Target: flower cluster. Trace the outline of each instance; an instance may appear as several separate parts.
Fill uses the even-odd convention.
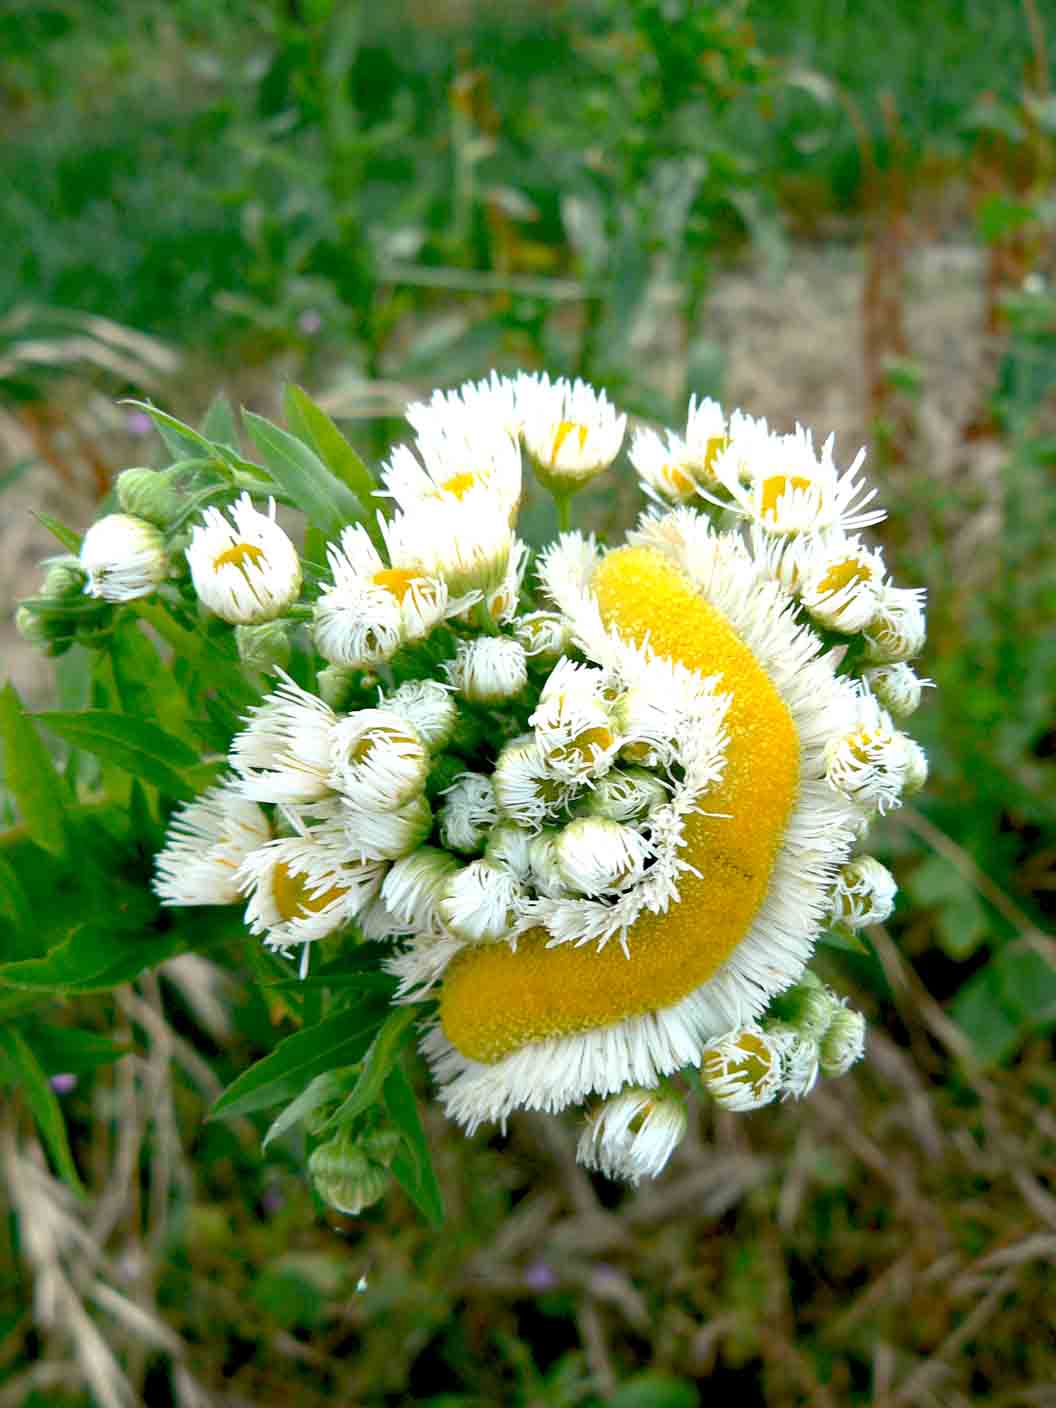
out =
[[[420,1040],[447,1112],[469,1131],[521,1108],[549,1111],[589,1104],[578,1157],[590,1167],[635,1181],[662,1169],[685,1130],[685,1081],[733,1111],[807,1094],[820,1074],[840,1075],[863,1054],[864,1022],[808,971],[819,937],[884,921],[895,903],[893,877],[862,848],[869,824],[926,780],[924,752],[902,729],[925,685],[909,663],[924,645],[923,593],[891,582],[881,551],[861,535],[883,517],[860,473],[861,455],[845,470],[801,428],[788,435],[712,401],[692,402],[683,429],[633,431],[627,451],[651,505],[619,546],[568,530],[531,557],[516,531],[526,461],[567,518],[569,499],[621,454],[627,420],[587,384],[495,375],[407,409],[414,440],[397,448],[381,472],[376,523],[348,523],[308,568],[275,515],[246,494],[205,510],[181,547],[145,519],[112,514],[86,535],[80,561],[85,591],[115,603],[151,593],[184,571],[201,610],[236,627],[242,660],[271,680],[230,741],[225,776],[174,816],[154,884],[166,905],[244,904],[247,928],[307,970],[314,945],[365,943],[396,982],[397,1003],[427,1003]],[[329,1153],[314,1172],[333,1181]]]

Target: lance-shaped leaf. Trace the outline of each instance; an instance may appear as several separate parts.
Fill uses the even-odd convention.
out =
[[[424,1131],[418,1113],[414,1093],[401,1067],[397,1064],[389,1073],[384,1086],[384,1100],[389,1115],[405,1142],[393,1159],[392,1172],[410,1198],[434,1226],[440,1227],[445,1219],[441,1191],[435,1175]]]
[[[65,813],[69,793],[28,716],[23,712],[20,700],[13,686],[8,682],[0,693],[0,733],[4,746],[4,773],[7,787],[15,800],[27,832],[37,845],[55,855],[63,854],[66,842]]]
[[[243,421],[267,468],[275,480],[327,539],[336,538],[344,525],[363,520],[364,512],[359,501],[349,488],[328,469],[316,453],[299,439],[252,412],[242,410]]]
[[[81,712],[46,712],[34,715],[45,727],[76,747],[83,749],[175,797],[188,798],[194,794],[195,787],[185,774],[196,769],[202,760],[187,744],[146,720],[104,710],[88,710]]]
[[[43,1068],[19,1030],[12,1025],[0,1029],[0,1072],[10,1084],[21,1091],[32,1113],[44,1142],[60,1175],[66,1183],[80,1194],[83,1190],[70,1148],[64,1118],[54,1091]]]

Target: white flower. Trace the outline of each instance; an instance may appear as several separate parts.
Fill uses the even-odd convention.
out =
[[[444,925],[455,935],[469,943],[494,942],[511,938],[517,930],[519,919],[519,905],[524,896],[523,888],[513,873],[506,867],[481,859],[472,862],[456,871],[447,881],[438,903],[438,909]]]
[[[634,884],[641,877],[647,860],[651,854],[651,847],[644,837],[632,827],[598,816],[576,818],[561,831],[556,843],[556,859],[566,886],[576,894],[597,895],[616,892]]]
[[[695,396],[690,399],[685,436],[686,464],[698,484],[715,484],[714,466],[717,459],[728,446],[732,435],[738,432],[743,438],[745,431],[745,423],[756,424],[737,412],[733,422],[729,425],[720,403],[705,397],[698,403]]]
[[[462,500],[456,497],[425,500],[403,511],[396,511],[382,526],[388,552],[395,569],[443,579],[456,597],[472,597],[474,593],[489,593],[503,587],[515,541],[510,521],[510,509],[505,500],[482,487],[468,491]],[[470,603],[463,601],[460,610]]]
[[[436,390],[428,403],[418,402],[407,405],[405,417],[417,434],[426,438],[437,433],[451,435],[460,427],[470,444],[482,425],[516,440],[521,428],[521,412],[518,405],[518,379],[503,377],[493,370],[486,381],[468,382],[453,390]]]
[[[820,1063],[822,1071],[829,1076],[842,1076],[864,1055],[866,1023],[861,1013],[841,1006],[834,1016],[832,1021],[820,1044]]]
[[[616,692],[610,677],[605,671],[589,665],[576,663],[566,657],[559,661],[545,683],[536,709],[530,719],[541,754],[554,774],[573,781],[601,775],[608,769],[622,742],[611,720]]]
[[[278,949],[318,940],[347,925],[377,894],[385,874],[385,865],[341,862],[330,847],[310,837],[296,836],[271,841],[245,857],[237,876],[240,890],[247,895],[246,922],[252,934],[266,934],[268,945]]]
[[[897,885],[890,871],[872,856],[864,855],[856,858],[844,866],[837,875],[832,898],[832,919],[854,929],[885,922],[893,912]]]
[[[271,829],[267,818],[258,805],[240,796],[234,779],[228,779],[179,809],[170,822],[165,845],[156,858],[153,888],[165,905],[211,905],[236,903],[241,896],[235,874],[247,855],[271,839]]]
[[[500,508],[508,524],[515,517],[522,493],[521,451],[516,438],[506,427],[467,408],[459,412],[452,401],[441,414],[419,417],[421,426],[415,446],[417,455],[406,445],[398,446],[382,470],[383,494],[392,497],[404,512],[417,514],[463,508],[471,513],[487,505]]]
[[[818,1041],[812,1036],[794,1028],[782,1021],[766,1021],[766,1031],[770,1038],[777,1043],[780,1054],[781,1068],[781,1099],[793,1098],[800,1099],[809,1094],[816,1084],[819,1073],[820,1050]]]
[[[502,750],[497,758],[492,776],[495,803],[502,814],[521,825],[533,830],[563,809],[574,795],[574,788],[567,780],[550,769],[535,738],[530,735],[510,741]]]
[[[425,795],[418,795],[399,810],[376,812],[360,810],[342,800],[340,816],[340,824],[345,844],[350,855],[361,861],[394,860],[412,851],[424,842],[432,827],[432,812]]]
[[[928,775],[928,766],[926,754],[920,745],[908,735],[900,734],[903,751],[903,795],[913,795],[920,791],[926,783]]]
[[[614,769],[595,783],[585,803],[592,814],[621,822],[639,820],[670,799],[670,789],[656,774],[639,767]]]
[[[739,1112],[755,1110],[773,1102],[783,1085],[780,1044],[766,1031],[754,1025],[729,1032],[707,1043],[702,1050],[700,1075],[703,1084],[714,1100],[725,1108]]]
[[[527,667],[524,649],[515,639],[502,636],[481,636],[473,640],[459,640],[454,660],[447,665],[449,678],[455,689],[466,699],[480,704],[495,704],[518,695],[527,685]]]
[[[507,867],[523,882],[529,878],[532,868],[531,853],[534,837],[530,831],[512,822],[499,822],[489,832],[484,854],[485,859],[495,864]]]
[[[450,687],[434,680],[412,680],[403,684],[383,701],[386,708],[397,713],[409,721],[430,752],[441,751],[450,740],[458,721],[458,708],[451,696]]]
[[[923,680],[918,677],[910,665],[904,662],[899,662],[870,668],[863,672],[863,680],[876,698],[897,719],[905,719],[912,715],[919,706],[923,689],[931,684],[931,680]]]
[[[390,659],[403,644],[423,638],[441,621],[465,608],[465,600],[451,601],[447,582],[438,574],[431,575],[415,566],[387,566],[361,524],[343,528],[339,546],[328,545],[327,556],[334,585],[323,591],[314,607],[314,638],[322,656],[334,664],[347,667],[366,668]]]
[[[124,514],[111,514],[100,519],[89,528],[82,541],[79,560],[88,577],[86,594],[112,602],[121,602],[149,595],[166,579],[169,565],[162,534],[157,527],[143,519]]]
[[[926,638],[926,620],[924,610],[925,593],[923,589],[899,588],[889,586],[883,594],[877,614],[866,633],[866,658],[876,663],[887,664],[910,660],[920,654]]]
[[[799,594],[806,610],[822,625],[846,634],[852,634],[862,630],[871,623],[879,610],[885,581],[886,571],[881,552],[865,548],[855,537],[846,539],[839,535],[825,535],[817,540],[805,540],[809,544],[801,557]]]
[[[631,1088],[608,1100],[590,1113],[577,1146],[577,1161],[588,1168],[598,1170],[611,1179],[624,1179],[636,1185],[642,1177],[655,1177],[663,1170],[687,1130],[687,1118],[683,1101],[673,1095],[666,1095],[654,1090]]]
[[[196,594],[205,606],[230,624],[250,624],[271,620],[283,613],[298,597],[302,581],[300,560],[290,539],[275,521],[275,502],[269,499],[269,514],[257,512],[246,492],[228,509],[234,524],[216,507],[205,509],[202,523],[195,527],[186,554]]]
[[[611,465],[619,453],[626,426],[626,415],[618,415],[605,396],[578,379],[572,384],[563,379],[552,383],[544,376],[538,379],[532,391],[525,382],[523,438],[541,480],[555,493],[574,491]]]
[[[766,440],[752,438],[750,450],[755,459],[745,464],[745,447],[734,439],[715,461],[715,477],[732,498],[732,508],[770,533],[780,535],[838,530],[845,533],[879,522],[885,517],[883,511],[866,508],[876,494],[855,476],[865,456],[862,450],[847,470],[840,474],[832,460],[832,436],[825,442],[819,455],[815,451],[811,434],[799,426],[793,435],[771,436]]]
[[[342,793],[356,809],[371,811],[395,811],[422,791],[429,768],[429,753],[413,726],[398,712],[390,708],[360,710],[337,721],[331,732],[331,765],[329,780],[333,789]]]
[[[908,739],[896,729],[889,715],[867,694],[859,699],[857,719],[850,731],[829,741],[825,751],[826,777],[831,787],[861,806],[882,812],[899,805],[904,788],[909,760]]]
[[[419,934],[433,934],[442,930],[438,904],[447,883],[459,867],[457,860],[444,851],[423,845],[394,863],[385,878],[381,894],[390,914],[410,931]]]
[[[440,836],[446,847],[468,853],[481,849],[487,831],[498,819],[495,793],[490,779],[481,773],[465,772],[444,793],[444,801],[439,813]]]
[[[697,496],[698,486],[690,452],[685,442],[671,431],[665,432],[664,438],[651,428],[641,428],[634,432],[629,450],[629,458],[638,475],[644,490],[652,497],[661,501],[674,504],[688,502]]]
[[[237,786],[244,797],[267,802],[310,802],[330,794],[330,750],[336,715],[320,698],[308,693],[279,671],[284,683],[248,713],[247,726],[232,740],[230,761],[241,780]]]
[[[513,623],[514,637],[520,642],[528,657],[557,660],[568,647],[570,638],[567,622],[557,613],[539,611],[518,616]]]
[[[529,555],[527,545],[518,538],[513,538],[505,577],[501,584],[487,594],[484,603],[487,614],[492,620],[500,624],[507,624],[515,620]]]

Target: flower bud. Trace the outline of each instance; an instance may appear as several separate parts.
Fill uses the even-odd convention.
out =
[[[123,514],[112,514],[104,517],[92,525],[84,536],[80,552],[80,564],[88,578],[86,593],[111,602],[122,602],[152,594],[168,575],[169,565],[161,532],[144,519]]]
[[[530,854],[533,837],[529,831],[511,822],[501,822],[493,827],[488,836],[485,848],[484,858],[492,863],[507,867],[523,882],[531,872]]]
[[[903,769],[904,775],[903,790],[905,795],[913,795],[920,791],[926,783],[928,775],[927,757],[922,747],[908,735],[902,734],[900,737],[903,749]]]
[[[487,830],[494,824],[498,816],[492,780],[482,774],[464,771],[446,791],[444,802],[439,812],[440,834],[444,846],[470,854],[482,848]]]
[[[300,561],[291,540],[274,520],[275,505],[272,499],[268,515],[256,511],[247,492],[228,510],[230,518],[215,507],[206,510],[201,523],[195,527],[186,555],[196,593],[204,606],[230,624],[256,624],[280,617],[299,596],[302,578]]]
[[[458,708],[448,688],[435,680],[414,680],[403,683],[385,702],[386,706],[409,720],[430,752],[435,753],[447,746],[453,736],[459,717]]]
[[[867,669],[863,674],[863,679],[875,697],[895,718],[902,720],[913,714],[919,706],[923,687],[931,681],[921,680],[906,662],[899,662]]]
[[[610,466],[619,453],[626,426],[626,415],[618,415],[605,396],[580,380],[571,385],[563,379],[551,384],[548,378],[539,378],[530,389],[526,386],[523,437],[539,480],[556,497],[568,497]]]
[[[76,558],[68,558],[53,562],[49,567],[42,586],[41,595],[55,601],[71,600],[81,596],[85,587],[85,574]]]
[[[184,507],[183,497],[171,486],[165,473],[148,468],[134,467],[120,472],[115,484],[115,493],[117,501],[123,511],[144,519],[160,528],[165,528],[174,522]]]
[[[383,812],[397,810],[423,790],[429,767],[429,756],[424,745],[411,724],[390,708],[360,710],[339,719],[332,731],[330,753],[331,763],[330,782],[354,807]]]
[[[787,1025],[808,1040],[817,1042],[827,1029],[835,1012],[841,1009],[839,1001],[808,969],[798,984],[778,996],[773,1002],[771,1011]]]
[[[519,916],[518,905],[524,897],[523,888],[510,869],[484,860],[477,860],[460,869],[449,879],[439,900],[438,909],[445,926],[457,937],[469,942],[497,942],[511,938],[517,930]]]
[[[323,1201],[340,1212],[353,1217],[382,1198],[391,1180],[387,1169],[370,1158],[347,1131],[342,1131],[313,1151],[308,1162],[309,1175],[316,1192]]]
[[[641,877],[651,848],[645,838],[632,827],[601,817],[582,817],[574,820],[560,832],[556,846],[556,855],[561,874],[567,887],[580,895],[595,895],[619,891],[633,884]]]
[[[14,618],[15,627],[20,637],[29,644],[36,646],[43,646],[61,634],[64,623],[58,622],[54,618],[21,604],[16,610]]]
[[[455,658],[448,667],[450,679],[456,690],[466,699],[480,704],[494,704],[516,696],[523,690],[527,682],[526,656],[523,647],[515,640],[508,637],[485,637],[467,641],[460,641]]]
[[[433,847],[422,846],[394,862],[382,885],[381,896],[390,913],[402,924],[419,933],[436,933],[441,927],[438,904],[448,882],[459,868],[459,862],[446,852]]]
[[[318,672],[317,679],[317,687],[319,695],[332,710],[339,711],[343,710],[357,690],[359,679],[359,671],[335,665],[330,665]]]
[[[854,859],[842,867],[836,879],[831,902],[831,916],[834,922],[843,924],[852,929],[858,929],[885,922],[893,911],[897,886],[893,876],[879,861],[867,854]]]
[[[274,621],[258,625],[238,625],[235,629],[235,637],[239,658],[248,668],[267,673],[275,673],[288,667],[291,655],[291,645],[287,626],[282,622]]]
[[[672,1095],[633,1087],[606,1101],[590,1113],[577,1147],[577,1161],[587,1167],[601,1172],[610,1179],[625,1179],[636,1185],[643,1176],[656,1177],[663,1169],[686,1132],[687,1118],[683,1100]]]
[[[779,1042],[767,1032],[754,1026],[734,1030],[707,1043],[703,1050],[700,1074],[702,1083],[715,1101],[727,1109],[739,1112],[754,1110],[773,1102],[783,1083]]]
[[[852,1009],[841,1006],[835,1014],[831,1023],[820,1044],[820,1062],[822,1071],[828,1076],[842,1076],[864,1055],[866,1023],[862,1014]]]
[[[780,1055],[781,1071],[781,1098],[793,1097],[799,1100],[811,1091],[816,1083],[819,1071],[819,1044],[817,1040],[783,1021],[768,1019],[765,1024],[765,1030],[770,1039],[776,1043]]]
[[[640,819],[668,800],[669,790],[657,775],[641,768],[630,767],[614,770],[598,780],[587,799],[587,807],[591,814],[623,822]]]
[[[517,617],[513,624],[513,632],[528,657],[542,661],[557,661],[568,647],[570,636],[567,622],[560,614],[549,612],[534,612]]]
[[[923,592],[915,589],[904,589],[889,587],[883,595],[879,610],[865,633],[867,659],[878,664],[887,664],[907,661],[918,655],[923,648],[926,636],[926,622],[923,607]]]

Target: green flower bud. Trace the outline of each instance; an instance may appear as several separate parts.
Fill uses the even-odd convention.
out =
[[[840,1006],[836,1012],[820,1044],[820,1062],[822,1071],[828,1076],[839,1076],[845,1074],[864,1054],[866,1024],[862,1014],[852,1009]]]
[[[317,687],[319,695],[330,708],[338,712],[343,711],[357,689],[357,671],[336,665],[329,665],[317,674]]]
[[[813,1041],[819,1041],[829,1027],[835,1013],[842,1009],[838,1000],[812,973],[806,972],[800,983],[780,995],[774,1002],[771,1009],[772,1014],[804,1038]]]
[[[184,507],[183,497],[169,483],[165,474],[148,468],[135,467],[124,470],[118,477],[115,486],[115,493],[119,506],[125,513],[145,519],[159,527],[164,528],[174,521]]]
[[[27,606],[19,606],[15,612],[14,621],[16,629],[21,638],[31,645],[44,645],[54,637],[54,618],[47,617]]]
[[[68,600],[82,596],[87,578],[77,559],[71,557],[53,562],[48,568],[41,591],[42,596],[55,600]]]
[[[370,1158],[347,1131],[341,1131],[326,1143],[317,1147],[309,1158],[308,1171],[316,1192],[323,1201],[340,1212],[355,1216],[381,1198],[391,1180],[387,1169]]]
[[[291,646],[287,624],[281,621],[274,621],[256,625],[236,625],[235,638],[240,660],[249,668],[268,673],[287,668],[291,654]]]

